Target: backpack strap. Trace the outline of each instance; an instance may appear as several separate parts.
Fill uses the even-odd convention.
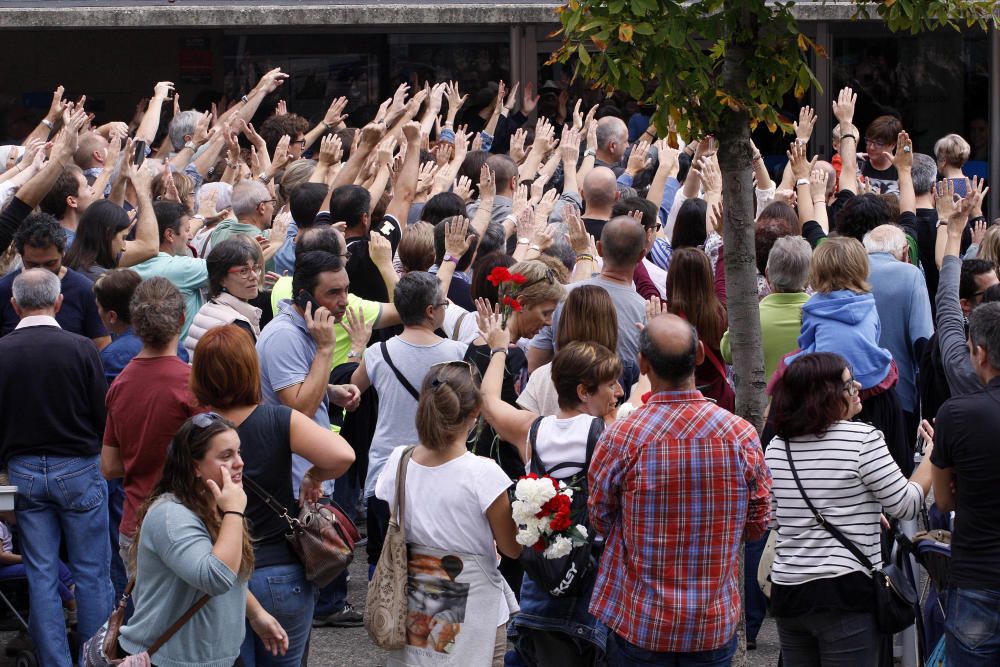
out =
[[[529,428],[528,441],[531,447],[531,461],[530,465],[531,471],[539,476],[544,476],[547,472],[543,464],[537,454],[536,444],[538,431],[541,423],[544,417],[538,416],[532,423]]]
[[[451,338],[454,341],[458,341],[459,339],[462,324],[466,316],[470,314],[469,311],[464,311],[459,317],[455,324],[453,332]]]
[[[383,358],[398,380],[402,385],[411,395],[414,399],[419,402],[420,397],[419,393],[398,369],[392,361],[387,348],[386,342],[380,340],[380,348]]]
[[[605,428],[605,423],[603,418],[599,417],[595,417],[592,421],[588,436],[586,452],[586,468],[588,469],[591,462],[596,445]]]

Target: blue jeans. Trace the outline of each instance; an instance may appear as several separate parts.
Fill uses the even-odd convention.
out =
[[[718,648],[706,651],[674,653],[650,651],[632,644],[614,632],[609,632],[607,658],[610,667],[638,667],[642,666],[659,667],[685,667],[689,666],[710,667],[729,667],[737,646],[737,638],[735,633],[729,642]]]
[[[18,487],[15,510],[22,536],[22,553],[30,588],[29,631],[42,665],[70,665],[70,655],[61,601],[58,590],[61,535],[65,535],[69,567],[75,581],[78,606],[78,630],[83,637],[91,637],[107,619],[112,609],[113,593],[110,581],[110,542],[108,536],[107,484],[100,474],[98,457],[15,456],[8,463],[9,482]]]
[[[745,557],[744,586],[746,629],[746,636],[748,641],[755,641],[767,612],[767,600],[761,591],[757,581],[757,574],[760,562],[768,537],[768,533],[766,530],[761,539],[744,543]]]
[[[128,583],[128,578],[124,564],[119,554],[119,528],[122,520],[125,495],[122,478],[107,480],[108,490],[108,501],[109,531],[111,554],[111,578],[116,600],[121,597]]]
[[[315,598],[313,585],[305,579],[303,565],[296,563],[267,566],[255,569],[249,581],[249,590],[268,613],[276,619],[288,634],[289,648],[285,656],[274,656],[268,651],[247,622],[246,633],[240,652],[240,657],[246,667],[265,666],[297,667],[304,663],[303,657],[308,649]]]
[[[946,639],[946,655],[948,664],[972,667],[1000,664],[1000,590],[955,588],[948,591],[947,615],[945,635]]]

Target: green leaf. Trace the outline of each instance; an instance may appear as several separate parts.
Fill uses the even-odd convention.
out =
[[[591,61],[591,57],[589,53],[583,44],[580,44],[577,50],[580,61],[583,65],[589,65]]]
[[[651,24],[646,22],[642,22],[634,26],[634,31],[639,34],[644,35],[653,35],[655,31]]]

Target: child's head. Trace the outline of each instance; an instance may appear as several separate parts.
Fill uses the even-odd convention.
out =
[[[841,140],[841,132],[839,124],[833,125],[832,134],[832,147],[834,151],[839,153],[840,146]]]

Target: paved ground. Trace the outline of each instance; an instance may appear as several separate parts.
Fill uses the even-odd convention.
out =
[[[373,646],[363,628],[320,628],[313,631],[309,665],[316,667],[380,667],[385,664],[385,653]],[[773,621],[767,618],[758,638],[758,650],[749,653],[751,667],[774,667],[777,663],[778,650],[776,631]],[[364,551],[360,550],[351,568],[351,580],[349,584],[349,599],[359,610],[363,608],[367,576]],[[12,667],[15,663],[0,651],[0,667]],[[0,635],[0,646],[4,646],[15,634],[3,631]]]

